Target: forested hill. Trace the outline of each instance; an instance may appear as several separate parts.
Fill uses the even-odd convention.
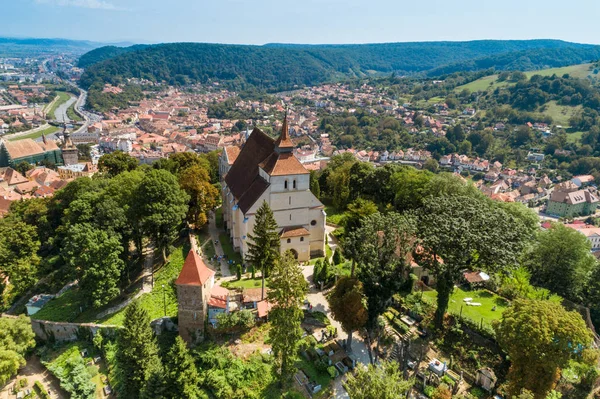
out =
[[[106,46],[98,48],[88,52],[80,57],[77,65],[81,68],[85,68],[89,66],[125,53],[143,49],[148,45],[134,45],[128,47]]]
[[[466,42],[422,42],[350,45],[311,45],[271,44],[260,46],[184,43],[163,44],[122,49],[106,48],[97,49],[82,57],[82,65],[89,66],[80,83],[86,88],[96,83],[119,83],[125,78],[133,77],[178,84],[193,82],[206,82],[212,79],[227,80],[241,87],[252,85],[272,89],[283,89],[299,85],[311,85],[336,78],[381,73],[415,74],[447,73],[460,69],[486,69],[492,67],[499,69],[538,69],[571,64],[600,58],[600,46],[586,45],[552,40],[504,41],[487,40]]]

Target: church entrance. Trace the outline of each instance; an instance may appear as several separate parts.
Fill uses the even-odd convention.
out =
[[[294,256],[294,257],[297,261],[298,257],[298,252],[294,249],[290,249],[290,250]]]

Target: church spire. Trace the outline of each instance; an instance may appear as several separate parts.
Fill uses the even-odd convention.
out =
[[[276,140],[275,145],[276,151],[280,152],[291,152],[295,146],[289,137],[289,133],[287,119],[287,108],[286,110],[286,114],[283,121],[280,137]]]

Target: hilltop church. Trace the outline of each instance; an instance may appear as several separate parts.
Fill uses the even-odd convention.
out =
[[[244,258],[248,250],[248,236],[253,230],[255,213],[265,200],[269,204],[278,225],[281,243],[281,253],[290,249],[299,261],[307,261],[312,257],[325,256],[325,226],[326,216],[323,204],[314,196],[309,187],[310,173],[293,154],[294,146],[289,136],[287,120],[287,116],[284,120],[280,136],[276,141],[255,127],[240,150],[237,146],[224,148],[221,160],[223,216],[224,223],[234,247]]]

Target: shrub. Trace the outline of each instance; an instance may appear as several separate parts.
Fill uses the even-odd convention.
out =
[[[21,388],[23,388],[27,387],[28,383],[26,378],[21,378],[23,379],[19,379],[18,383]]]
[[[424,393],[427,397],[432,398],[435,392],[435,388],[432,386],[426,386],[424,389]]]
[[[34,384],[34,386],[38,393],[38,396],[42,399],[49,399],[51,398],[49,394],[45,388],[41,383],[40,381],[36,381]]]
[[[454,386],[455,384],[454,380],[447,375],[444,375],[440,380],[449,386]]]
[[[478,387],[474,387],[470,390],[470,394],[474,396],[475,398],[480,399],[486,398],[487,396],[486,392],[482,389]]]
[[[327,371],[328,371],[328,366],[326,363],[319,359],[314,362],[315,367],[319,372],[323,373]]]
[[[338,373],[336,368],[333,366],[329,366],[327,369],[327,371],[329,375],[332,379],[336,377],[337,377]]]

